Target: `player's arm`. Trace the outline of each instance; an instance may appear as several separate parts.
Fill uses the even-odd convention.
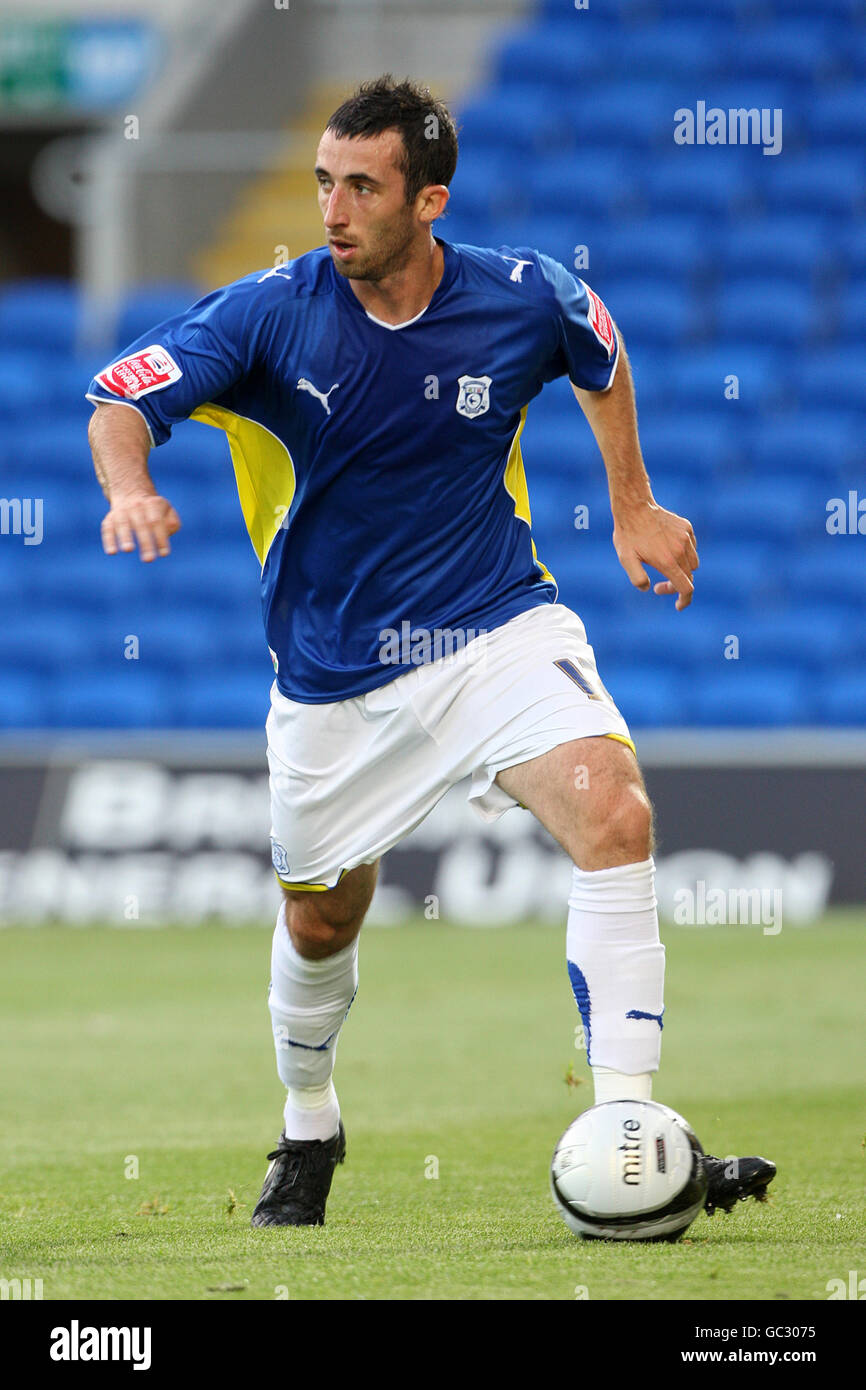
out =
[[[171,504],[157,493],[148,469],[150,438],[144,418],[138,411],[125,405],[97,404],[89,424],[88,433],[97,478],[109,504],[109,509],[101,524],[103,550],[109,555],[138,548],[142,561],[148,562],[170,553],[169,537],[181,527],[180,518]]]
[[[613,543],[619,559],[634,586],[647,591],[651,584],[643,564],[649,564],[666,578],[654,585],[654,593],[665,595],[677,594],[677,611],[690,604],[694,589],[692,574],[699,564],[692,523],[656,504],[639,443],[633,379],[621,335],[617,332],[619,355],[612,383],[606,390],[586,390],[571,384],[599,446],[607,473],[614,526]]]
[[[692,572],[699,565],[691,523],[656,504],[640,450],[632,375],[622,339],[605,305],[587,284],[547,256],[531,252],[547,287],[556,335],[556,351],[548,367],[554,375],[567,374],[599,446],[607,472],[614,525],[613,543],[621,563],[635,587],[648,591],[651,583],[642,565],[649,564],[666,577],[654,586],[656,594],[677,594],[677,610],[689,605],[693,593]]]
[[[148,471],[149,448],[164,445],[176,425],[189,419],[205,402],[221,400],[260,361],[258,336],[271,330],[270,309],[274,303],[273,278],[265,285],[254,273],[204,296],[183,313],[163,321],[125,349],[124,355],[96,373],[84,395],[96,406],[88,431],[97,476],[110,505],[101,526],[103,546],[108,555],[138,549],[144,562],[170,553],[169,537],[181,527],[180,519],[169,501],[159,495]]]

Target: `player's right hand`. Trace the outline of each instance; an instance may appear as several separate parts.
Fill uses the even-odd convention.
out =
[[[181,528],[180,518],[168,500],[156,494],[140,493],[113,498],[108,512],[101,523],[101,533],[104,552],[108,555],[134,551],[138,545],[141,561],[148,562],[170,553],[169,537]]]

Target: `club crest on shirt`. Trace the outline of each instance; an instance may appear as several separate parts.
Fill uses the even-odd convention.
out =
[[[284,846],[272,836],[271,839],[272,863],[277,873],[284,876],[289,874],[290,869],[287,852]]]
[[[487,412],[490,405],[490,387],[493,379],[487,376],[479,377],[465,375],[458,379],[459,391],[456,407],[457,412],[467,418],[472,419]]]

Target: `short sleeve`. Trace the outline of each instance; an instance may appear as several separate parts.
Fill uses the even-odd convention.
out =
[[[94,403],[119,403],[135,407],[144,418],[153,444],[160,445],[169,438],[173,425],[189,418],[196,408],[228,391],[251,367],[252,344],[246,321],[250,299],[246,279],[216,291],[195,302],[187,312],[163,321],[129,345],[121,355],[96,374],[85,395]]]
[[[599,296],[579,277],[572,274],[549,256],[538,254],[538,262],[545,280],[551,288],[558,321],[559,347],[568,377],[575,386],[589,391],[605,391],[613,382],[619,355],[618,336],[610,314]]]

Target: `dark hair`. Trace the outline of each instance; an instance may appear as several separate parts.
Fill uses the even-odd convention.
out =
[[[364,83],[338,107],[328,121],[327,128],[340,138],[367,138],[392,129],[401,133],[404,149],[400,164],[404,176],[406,203],[412,203],[421,189],[430,184],[449,185],[456,169],[458,149],[457,132],[454,120],[444,103],[434,98],[427,88],[406,80],[397,84],[389,73]]]

